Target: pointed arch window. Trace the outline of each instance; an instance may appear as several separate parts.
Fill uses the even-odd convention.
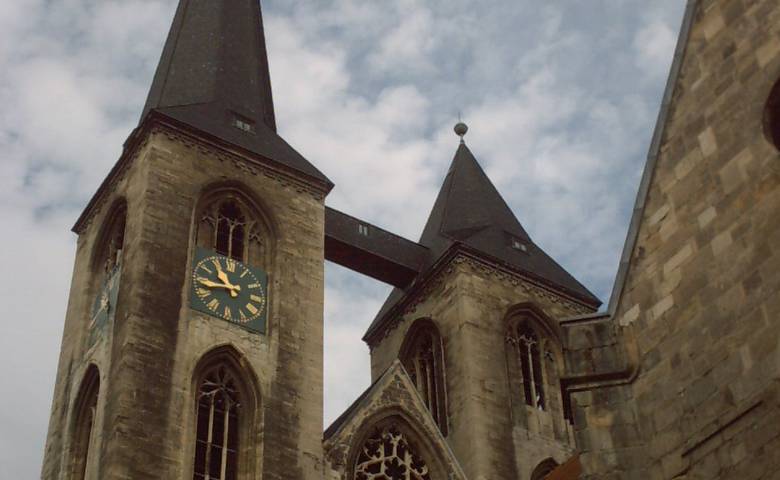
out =
[[[235,480],[238,474],[239,424],[242,405],[237,380],[225,365],[219,365],[207,371],[199,385],[198,396],[196,440],[195,460],[193,480]]]
[[[95,446],[95,427],[100,384],[98,367],[91,366],[85,376],[75,404],[73,433],[71,451],[71,466],[72,478],[76,480],[83,480],[87,478],[88,467],[94,454]]]
[[[509,336],[509,342],[514,348],[521,371],[523,390],[525,401],[527,405],[543,410],[545,409],[545,399],[544,384],[542,376],[542,356],[540,352],[541,347],[539,337],[533,329],[526,323],[520,323],[514,335]]]
[[[400,428],[392,423],[381,427],[376,428],[360,447],[354,467],[354,480],[432,480],[428,465],[414,449]]]
[[[120,201],[118,206],[111,209],[104,232],[100,237],[102,240],[98,243],[97,254],[95,261],[95,265],[97,276],[101,281],[112,273],[121,263],[125,240],[125,232],[127,212],[127,208],[124,201]]]
[[[246,360],[233,347],[223,346],[210,351],[200,360],[193,376],[194,408],[191,425],[194,442],[190,445],[193,464],[192,471],[192,480],[231,480],[257,478],[262,458],[261,441],[262,410],[260,406],[260,396],[256,378]]]
[[[557,374],[555,362],[555,356],[551,349],[550,341],[537,326],[537,322],[528,317],[523,317],[511,322],[506,335],[508,371],[511,389],[521,394],[522,401],[528,406],[541,411],[547,411],[550,405],[550,391],[549,386],[557,380]]]
[[[201,212],[198,225],[197,242],[199,246],[213,250],[220,254],[242,262],[261,266],[266,263],[269,243],[271,239],[267,221],[245,197],[237,191],[232,190],[218,192],[208,197]]]
[[[437,327],[430,320],[420,319],[410,328],[400,355],[403,364],[412,381],[415,385],[431,415],[443,434],[447,436],[448,419],[447,415],[444,370],[444,360],[441,339]]]

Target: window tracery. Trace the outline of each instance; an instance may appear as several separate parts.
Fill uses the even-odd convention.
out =
[[[238,468],[237,459],[239,444],[239,419],[241,407],[241,398],[236,379],[226,366],[220,365],[207,371],[199,386],[198,397],[196,444],[195,455],[194,480],[236,480]]]
[[[443,434],[447,436],[447,416],[443,361],[443,357],[440,337],[436,328],[430,321],[421,320],[419,325],[413,326],[407,335],[406,347],[402,349],[401,360],[412,381],[415,385],[431,415]]]
[[[510,330],[507,340],[513,351],[520,369],[525,404],[540,410],[545,410],[545,395],[542,368],[542,357],[539,337],[533,329],[526,323],[519,323],[516,328]]]
[[[552,383],[556,374],[555,354],[551,349],[549,340],[536,329],[528,318],[524,318],[511,324],[506,336],[510,382],[514,389],[518,387],[521,391],[523,400],[526,405],[541,411],[547,410],[549,406],[548,391],[548,385]]]
[[[426,463],[412,448],[400,429],[392,424],[382,428],[377,428],[361,447],[356,461],[354,479],[359,480],[431,480],[429,469]]]
[[[265,253],[267,233],[263,223],[257,219],[245,201],[235,194],[223,195],[207,204],[200,216],[198,230],[198,245],[214,250],[218,253],[248,264],[252,260],[261,262]]]

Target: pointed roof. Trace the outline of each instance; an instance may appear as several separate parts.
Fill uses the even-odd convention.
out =
[[[574,296],[595,309],[601,304],[600,300],[534,243],[519,221],[488,177],[468,147],[462,142],[458,148],[435,202],[419,242],[430,250],[430,256],[419,278],[456,246],[486,259],[521,272],[564,293]],[[413,283],[407,290],[394,289],[380,310],[364,337],[365,340],[380,327],[389,311],[415,288]]]
[[[277,133],[261,10],[258,0],[215,1],[211,0],[180,0],[141,118],[142,124],[150,112],[155,111],[197,130],[267,158],[328,185],[333,185],[324,175],[282,139]],[[237,121],[241,122],[249,131],[236,127]]]
[[[530,238],[505,201],[485,173],[464,142],[458,148],[433,207],[419,242],[434,251],[436,256],[456,241],[471,243],[479,249],[486,249],[495,253],[504,253],[508,244],[508,238],[495,248],[496,233],[505,237],[510,236],[528,242]]]

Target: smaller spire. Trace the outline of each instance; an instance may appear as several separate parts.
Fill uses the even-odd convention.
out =
[[[461,121],[455,125],[454,129],[455,133],[459,136],[461,140],[460,141],[461,144],[465,144],[464,137],[465,135],[468,131],[468,126],[464,123]]]

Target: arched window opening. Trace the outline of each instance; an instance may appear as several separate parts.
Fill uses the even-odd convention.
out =
[[[546,409],[546,400],[542,349],[543,345],[540,341],[540,337],[527,321],[519,323],[510,329],[506,339],[516,360],[513,365],[520,368],[520,379],[522,386],[525,403],[530,406],[542,411]]]
[[[108,255],[106,267],[106,270],[110,272],[121,263],[121,258],[124,245],[125,231],[125,214],[124,210],[121,214],[121,218],[117,219],[117,223],[111,234],[108,246]]]
[[[124,249],[125,231],[127,211],[125,204],[114,208],[107,221],[108,223],[98,247],[98,257],[96,260],[96,266],[99,270],[99,277],[104,278],[108,277],[121,263],[122,255]]]
[[[95,425],[97,413],[97,407],[100,384],[98,368],[92,366],[88,371],[84,378],[80,392],[75,405],[75,415],[72,444],[72,478],[76,480],[83,480],[87,478],[87,469],[94,452]]]
[[[447,436],[447,417],[443,357],[440,337],[436,328],[430,321],[425,321],[419,326],[413,326],[407,335],[406,346],[402,350],[401,360],[412,381],[415,385],[431,415],[443,434]]]
[[[549,458],[542,462],[536,467],[531,475],[531,480],[543,480],[559,466],[553,459]]]
[[[235,480],[238,474],[239,424],[241,405],[241,397],[235,377],[225,365],[219,365],[206,372],[199,386],[198,395],[197,420],[194,479],[215,480]]]
[[[207,202],[201,214],[198,226],[197,239],[198,246],[213,250],[220,254],[244,263],[250,263],[261,267],[266,262],[267,244],[270,237],[267,224],[238,192],[230,191],[215,195],[216,199]]]
[[[780,149],[780,80],[773,87],[771,91],[765,107],[764,116],[764,126],[765,134],[769,141],[778,149]]]
[[[375,429],[360,448],[356,460],[354,472],[354,480],[431,480],[429,468],[423,459],[414,450],[401,430],[394,423]]]
[[[246,359],[231,346],[221,346],[210,351],[203,356],[194,369],[192,386],[193,400],[190,421],[189,438],[194,437],[194,441],[189,446],[189,453],[192,463],[192,479],[197,480],[230,480],[259,478],[262,459],[262,410],[260,406],[260,392],[256,377]]]

